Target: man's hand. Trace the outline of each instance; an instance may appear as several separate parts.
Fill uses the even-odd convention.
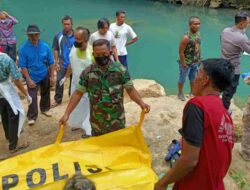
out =
[[[28,83],[28,87],[31,88],[36,88],[36,86],[35,82],[31,79],[30,79],[26,82]]]
[[[26,99],[28,103],[28,105],[31,105],[32,103],[32,99],[29,95],[25,97],[27,98]]]
[[[187,67],[188,69],[188,65],[185,63],[180,64],[182,65],[182,67],[186,69]]]
[[[59,72],[60,68],[60,65],[58,61],[56,64],[56,72]]]
[[[147,114],[150,110],[150,106],[147,104],[143,102],[140,106],[141,106],[141,109],[145,111]]]
[[[54,81],[54,76],[50,76],[50,82],[51,86],[54,86],[55,80]]]
[[[64,77],[60,80],[59,85],[61,86],[65,83],[66,79],[66,77]]]
[[[155,190],[166,190],[167,188],[167,186],[162,185],[159,181],[155,184],[154,189]]]
[[[66,126],[66,124],[69,118],[69,115],[68,114],[64,114],[59,121],[59,125],[63,125]]]

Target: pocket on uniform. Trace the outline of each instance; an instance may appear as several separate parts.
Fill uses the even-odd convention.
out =
[[[114,86],[121,84],[122,82],[121,77],[122,79],[121,74],[122,73],[113,72],[115,73],[110,73],[108,77],[108,79],[109,85]]]
[[[122,85],[120,84],[118,85],[114,85],[110,87],[109,86],[109,91],[111,98],[111,102],[114,103],[120,103],[122,100],[123,94],[122,89]]]

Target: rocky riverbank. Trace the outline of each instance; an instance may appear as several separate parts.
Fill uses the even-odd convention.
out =
[[[166,172],[169,168],[168,164],[163,160],[167,152],[167,147],[173,139],[179,139],[181,138],[177,130],[181,127],[182,115],[182,111],[186,102],[182,102],[173,95],[166,95],[164,88],[153,80],[146,80],[138,79],[134,80],[134,84],[143,98],[145,102],[151,105],[151,111],[145,116],[145,120],[143,124],[143,132],[148,145],[151,151],[153,159],[152,167],[159,176]],[[40,114],[35,126],[29,127],[27,124],[23,133],[21,136],[21,142],[25,139],[32,144],[25,150],[18,152],[18,154],[23,153],[49,144],[53,144],[58,131],[58,120],[62,115],[67,105],[68,101],[67,91],[65,91],[63,102],[61,105],[51,110],[53,115],[53,118],[48,118]],[[236,172],[236,175],[241,174],[250,181],[250,163],[247,163],[242,160],[237,151],[238,145],[236,144],[233,154],[233,159],[230,171]],[[125,106],[127,122],[127,126],[137,123],[140,115],[140,108],[125,95]],[[239,142],[242,132],[241,125],[242,127],[242,111],[234,105],[232,106],[233,114],[233,118],[235,126],[235,140]],[[9,154],[7,148],[7,142],[5,139],[1,124],[0,125],[0,150],[0,159],[5,159],[11,156],[15,156]],[[69,127],[67,127],[62,141],[67,141],[78,140],[84,132],[80,131],[71,131]],[[225,177],[226,190],[237,190],[239,189],[235,181],[228,175]],[[25,105],[26,111],[27,109],[27,105]]]
[[[169,3],[180,4],[188,5],[201,6],[213,8],[227,8],[242,9],[246,9],[250,10],[250,0],[155,0],[158,1],[165,2]]]

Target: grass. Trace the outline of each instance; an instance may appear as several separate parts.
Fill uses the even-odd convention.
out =
[[[238,172],[237,172],[234,170],[230,170],[229,174],[236,183],[240,189],[245,190],[250,190],[250,184],[247,180],[247,179],[242,173]]]

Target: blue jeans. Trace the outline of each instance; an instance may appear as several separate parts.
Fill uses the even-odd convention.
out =
[[[195,63],[190,66],[189,66],[186,68],[184,68],[179,62],[179,83],[184,84],[187,76],[188,76],[188,77],[190,81],[190,82],[194,81],[195,78],[198,71],[198,64]]]

